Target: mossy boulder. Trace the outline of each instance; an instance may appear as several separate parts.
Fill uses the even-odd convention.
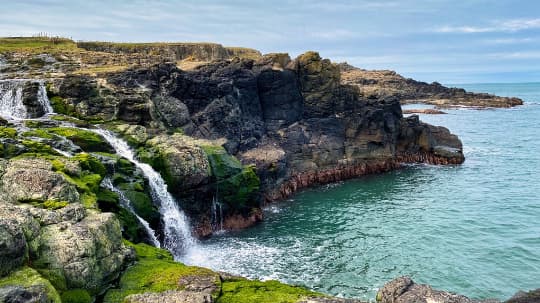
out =
[[[127,243],[135,249],[137,261],[135,265],[127,269],[119,281],[118,288],[112,289],[108,291],[104,299],[105,303],[120,302],[141,302],[142,298],[135,295],[155,296],[157,293],[178,295],[178,292],[187,291],[197,292],[209,299],[207,302],[211,302],[219,295],[221,282],[220,277],[218,274],[210,270],[198,267],[190,266],[175,262],[169,252],[144,244],[139,244],[135,245]],[[170,302],[162,298],[164,302]]]
[[[42,227],[38,236],[30,241],[30,257],[35,268],[53,273],[58,277],[56,287],[69,289],[82,288],[93,294],[99,293],[101,289],[117,277],[123,267],[129,252],[122,243],[120,224],[114,214],[89,212],[79,221],[65,222],[61,224],[53,224]]]
[[[18,225],[12,218],[0,218],[0,277],[7,275],[15,269],[22,266],[27,258],[28,253],[28,249],[25,236],[22,229]]]
[[[121,134],[131,146],[139,146],[144,144],[148,140],[149,136],[145,127],[140,125],[120,124],[110,124],[110,128],[117,133]]]
[[[0,279],[0,302],[43,302],[60,303],[62,302],[58,293],[48,280],[44,279],[36,270],[28,267],[24,267],[19,270],[12,273],[8,276]]]
[[[113,148],[99,135],[95,133],[90,131],[77,128],[59,127],[47,128],[47,132],[54,134],[59,135],[66,138],[70,140],[75,144],[79,146],[83,151],[90,152],[97,152],[101,151],[106,152],[114,152]]]
[[[206,145],[202,147],[206,154],[210,163],[213,177],[216,184],[216,190],[220,202],[224,202],[231,207],[238,210],[248,207],[254,207],[258,206],[257,197],[260,185],[260,181],[253,167],[242,165],[240,161],[232,155],[228,154],[222,146],[212,145]]]
[[[53,201],[66,201],[70,203],[79,202],[80,196],[76,188],[67,177],[62,174],[53,171],[53,165],[48,160],[41,158],[34,157],[32,158],[24,158],[12,159],[8,164],[0,179],[0,196],[4,201],[12,203],[38,202]]]
[[[176,194],[182,194],[183,191],[195,188],[201,185],[208,183],[211,174],[210,167],[207,156],[194,139],[177,133],[170,136],[159,136],[148,140],[145,147],[138,150],[139,157],[159,171],[167,183],[170,191]]]
[[[160,217],[161,217],[159,211],[153,203],[151,197],[147,193],[133,190],[126,190],[124,193],[126,197],[130,200],[133,207],[136,213],[141,217],[151,224],[151,226],[155,226],[159,225]]]

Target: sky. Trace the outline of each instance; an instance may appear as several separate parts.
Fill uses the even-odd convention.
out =
[[[287,52],[294,57],[308,50],[316,50],[324,57],[336,62],[346,62],[365,69],[392,69],[405,76],[428,82],[436,81],[448,84],[492,82],[540,82],[540,1],[500,0],[359,0],[355,1],[283,0],[180,1],[134,0],[65,0],[0,0],[0,36],[26,36],[41,32],[88,41],[145,42],[214,42],[229,46],[243,46],[257,49],[264,53],[275,52]]]

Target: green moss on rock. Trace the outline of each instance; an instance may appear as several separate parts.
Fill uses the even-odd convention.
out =
[[[182,278],[192,276],[201,276],[214,278],[216,285],[219,285],[221,282],[218,274],[208,269],[181,264],[173,261],[172,257],[169,252],[144,244],[133,244],[126,241],[126,245],[130,246],[134,248],[137,256],[137,263],[133,266],[127,269],[119,281],[118,288],[109,290],[104,299],[104,303],[122,302],[126,296],[133,294],[138,294],[148,292],[163,292],[169,290],[181,290],[185,287],[179,282]]]
[[[228,154],[224,148],[220,146],[210,145],[202,146],[202,147],[208,158],[212,171],[212,175],[215,177],[220,200],[237,209],[241,209],[247,207],[257,206],[257,196],[260,185],[260,181],[252,166],[243,166],[238,159],[233,156]]]
[[[160,219],[160,214],[156,207],[153,204],[152,200],[150,196],[144,192],[137,191],[133,190],[125,190],[124,193],[126,197],[130,200],[133,207],[136,213],[141,217],[147,221],[153,226],[156,226]]]
[[[222,284],[222,295],[217,299],[217,303],[250,303],[254,302],[263,303],[294,303],[312,297],[319,297],[324,295],[308,290],[302,287],[288,285],[275,281],[267,281],[263,282],[244,279],[239,279],[232,281],[224,281]]]
[[[9,286],[20,286],[26,288],[33,288],[37,287],[43,289],[46,295],[49,302],[61,303],[61,299],[56,290],[51,284],[48,280],[44,279],[37,271],[28,267],[24,267],[19,270],[12,273],[6,277],[0,279],[0,287]]]
[[[212,173],[219,181],[232,175],[236,175],[242,171],[242,165],[238,159],[233,156],[228,154],[225,149],[221,146],[209,145],[201,146],[208,158],[209,162],[211,166]]]
[[[113,150],[110,146],[102,137],[97,134],[90,131],[76,128],[60,127],[54,127],[46,130],[50,133],[56,134],[64,137],[70,140],[75,144],[82,148],[85,152],[94,152],[103,151],[107,152]]]
[[[44,201],[43,204],[42,204],[45,209],[53,210],[60,209],[68,205],[70,203],[67,201],[48,200],[46,201]]]
[[[107,172],[105,166],[95,157],[89,154],[85,153],[80,153],[76,155],[75,154],[74,159],[78,161],[82,169],[84,169],[96,174],[97,174],[103,177],[105,176]]]
[[[71,289],[73,290],[69,290],[62,293],[61,296],[62,303],[92,303],[93,299],[87,291],[83,289]]]
[[[8,127],[2,126],[0,126],[0,138],[15,138],[17,134],[17,133],[16,129]]]

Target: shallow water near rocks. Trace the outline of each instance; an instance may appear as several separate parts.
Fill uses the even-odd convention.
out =
[[[377,289],[386,282],[400,275],[410,275],[417,283],[430,283],[433,287],[459,293],[475,298],[508,298],[520,289],[540,288],[540,84],[493,84],[459,85],[467,90],[521,97],[526,101],[526,105],[511,109],[473,110],[445,110],[448,115],[420,115],[422,121],[447,127],[463,140],[466,162],[462,165],[445,167],[421,165],[409,166],[401,170],[307,190],[297,194],[290,200],[266,208],[266,220],[256,227],[239,232],[230,232],[213,237],[183,258],[185,262],[259,279],[278,279],[285,282],[304,285],[312,289],[339,296],[374,299]]]

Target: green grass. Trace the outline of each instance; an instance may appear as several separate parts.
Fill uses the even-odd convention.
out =
[[[0,38],[0,53],[11,52],[47,53],[54,53],[59,51],[63,51],[76,50],[77,48],[76,44],[72,40],[65,38],[34,37],[15,37],[11,38]]]

